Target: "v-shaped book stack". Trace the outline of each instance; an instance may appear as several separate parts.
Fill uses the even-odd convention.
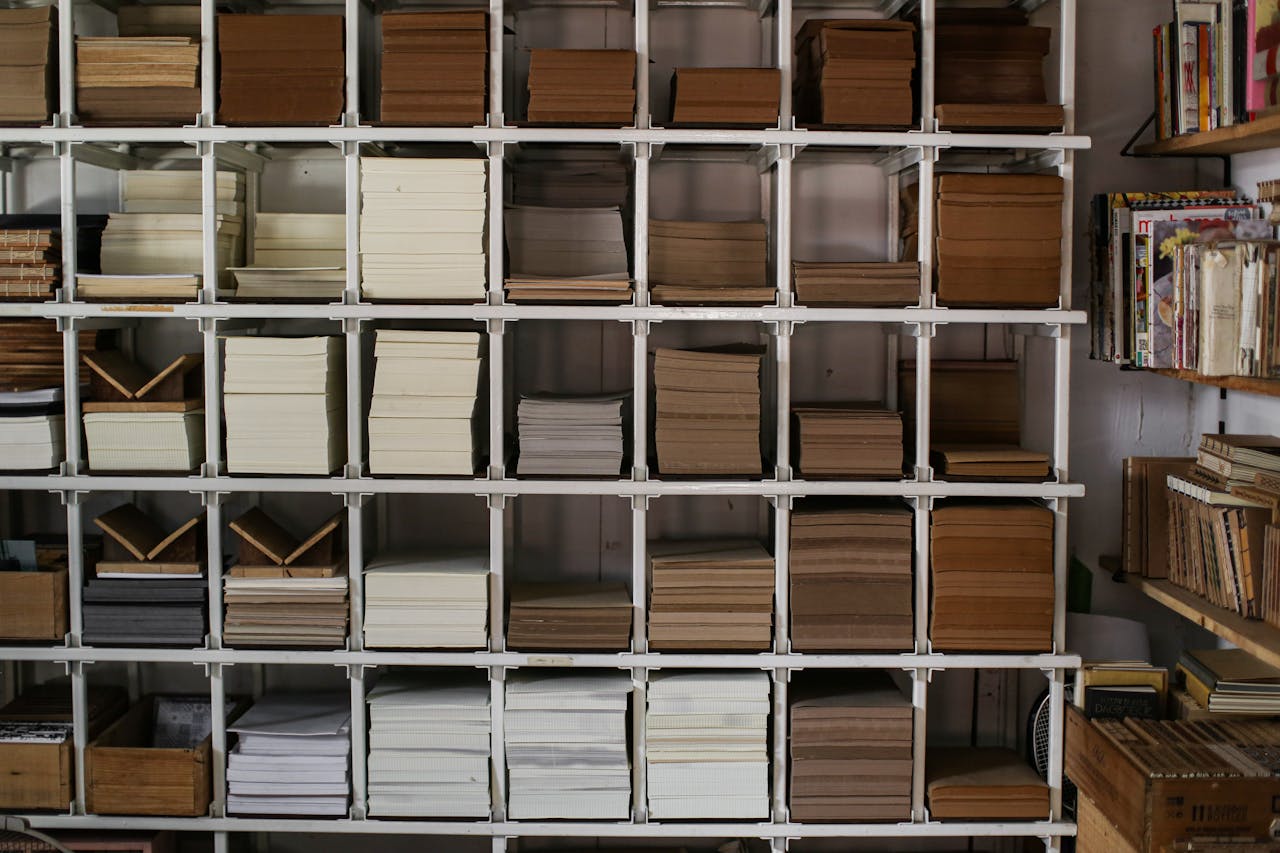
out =
[[[649,543],[650,581],[649,647],[656,651],[703,649],[746,651],[768,651],[772,639],[775,560],[759,542],[748,540],[674,540]]]
[[[583,208],[515,206],[507,209],[504,216],[511,271],[506,280],[507,294],[511,300],[544,301],[552,300],[621,302],[630,299],[631,284],[621,211],[616,208]]]
[[[914,24],[907,21],[883,20],[809,19],[795,36],[797,64],[794,86],[796,116],[806,124],[869,128],[903,129],[913,124],[912,78],[915,66]]]
[[[527,118],[530,123],[578,124],[601,125],[617,127],[631,125],[635,119],[635,79],[637,58],[635,51],[620,49],[549,49],[535,48],[530,50]]]
[[[100,350],[82,354],[82,359],[90,369],[90,399],[81,405],[90,467],[99,471],[190,471],[204,458],[204,430],[202,354],[194,353],[181,356],[154,374],[126,357],[119,350]]]
[[[767,265],[767,231],[764,222],[757,220],[724,222],[672,221],[649,219],[649,275],[653,300],[661,304],[712,303],[746,303],[761,304],[774,301],[774,289],[768,284]]]
[[[382,33],[380,122],[385,125],[411,125],[428,126],[451,125],[471,126],[483,124],[487,113],[488,15],[482,11],[433,10],[384,12],[380,16]]]
[[[524,583],[514,583],[511,590],[507,634],[507,647],[518,650],[580,650],[625,651],[630,647],[632,604],[626,587],[619,583]]]
[[[901,478],[903,464],[903,438],[901,417],[898,413],[882,408],[878,402],[852,402],[848,403],[798,404],[792,410],[795,425],[798,469],[807,477]]]
[[[817,306],[847,306],[886,307],[915,305],[920,299],[920,264],[916,262],[817,262],[793,261],[793,285],[797,300],[802,304]]]
[[[574,396],[542,394],[523,396],[517,408],[520,452],[517,475],[619,476],[623,458],[623,415],[628,393]]]
[[[338,123],[344,107],[345,64],[343,15],[219,14],[217,38],[220,64],[218,121],[227,124],[308,125],[330,125]]]
[[[0,124],[45,124],[56,110],[57,61],[54,55],[54,46],[57,42],[58,6],[50,4],[28,8],[7,8],[0,11]]]
[[[773,127],[778,124],[781,81],[780,70],[773,68],[704,68],[676,68],[673,77],[673,124],[684,126],[744,127],[755,128]]]
[[[449,648],[481,649],[487,646],[489,578],[487,549],[421,557],[405,555],[380,556],[367,563],[364,574],[365,604],[364,624],[365,646],[373,648]]]
[[[655,441],[661,474],[727,474],[760,475],[762,471],[760,436],[760,370],[764,349],[746,344],[693,350],[659,349],[655,352],[656,420]]]

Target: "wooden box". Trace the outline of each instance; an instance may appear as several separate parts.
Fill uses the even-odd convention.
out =
[[[64,567],[41,567],[36,571],[0,571],[0,640],[43,640],[61,642],[68,629],[68,574]]]
[[[68,810],[73,796],[73,744],[69,738],[61,743],[12,743],[0,744],[0,809],[21,811],[34,810]]]

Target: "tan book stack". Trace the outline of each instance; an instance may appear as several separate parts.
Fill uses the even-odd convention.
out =
[[[649,648],[656,651],[676,651],[702,649],[745,651],[768,651],[772,641],[775,560],[758,541],[687,540],[650,542],[650,573]]]
[[[199,8],[178,6],[188,18],[185,27],[168,25],[166,31],[184,30],[181,34],[159,35],[150,32],[145,20],[136,19],[125,29],[136,34],[111,37],[76,36],[76,105],[79,116],[87,122],[102,124],[192,124],[201,108],[199,81],[200,40]]]
[[[230,125],[333,125],[339,122],[345,103],[344,21],[342,15],[305,15],[219,14],[217,19],[220,68],[218,121]]]
[[[380,122],[385,125],[468,126],[483,124],[487,113],[488,41],[488,14],[482,11],[451,11],[386,12],[381,17],[382,36]]]
[[[915,26],[907,21],[810,19],[795,37],[797,64],[793,87],[797,120],[805,124],[865,128],[904,129],[914,124],[912,80],[916,62]]]
[[[760,371],[764,349],[746,344],[695,350],[657,349],[654,362],[656,409],[655,443],[659,470],[663,475],[759,475],[763,472],[760,441]]]
[[[0,392],[30,391],[63,386],[63,337],[54,320],[36,319],[0,319]],[[77,333],[79,352],[84,353],[94,351],[97,332],[93,330],[84,330]],[[82,363],[78,374],[82,385],[89,381],[89,368]]]
[[[790,547],[790,601],[792,649],[803,652],[851,652],[911,649],[914,632],[912,604],[912,512],[900,504],[883,504],[843,500],[828,502],[811,499],[800,503],[792,513]]]
[[[649,219],[649,267],[650,291],[654,302],[662,304],[768,303],[774,301],[774,288],[769,285],[767,270],[767,229],[764,222],[757,220],[721,222],[677,221]]]
[[[920,266],[918,262],[815,262],[793,261],[793,286],[797,301],[802,304],[813,306],[898,307],[918,304],[920,294]]]
[[[57,68],[54,46],[57,42],[57,7],[52,4],[33,8],[14,8],[0,9],[0,124],[47,124],[56,110]]]
[[[634,122],[636,51],[621,49],[547,49],[535,48],[530,50],[527,121],[533,124],[597,125],[615,127],[629,126]]]
[[[516,650],[562,650],[625,651],[630,649],[632,602],[625,586],[618,583],[514,583],[511,590],[507,632],[507,647]]]
[[[1043,820],[1049,817],[1049,788],[1033,768],[1014,750],[1002,748],[936,747],[928,749],[926,759],[926,788],[930,813],[935,819],[999,820]]]
[[[1044,481],[1049,475],[1050,459],[1048,454],[1039,451],[1027,450],[1011,444],[949,444],[941,445],[935,443],[931,449],[931,459],[936,473],[947,480],[959,482],[974,481]]]
[[[59,235],[55,229],[0,229],[0,299],[22,301],[50,299],[61,284],[61,251]]]
[[[797,404],[792,410],[796,434],[797,466],[804,477],[842,477],[886,479],[901,479],[903,464],[903,435],[901,414],[884,408],[877,402],[851,402],[847,403]]]
[[[1049,509],[1030,503],[975,502],[941,506],[933,511],[931,521],[931,586],[932,600],[930,634],[933,649],[943,651],[1013,651],[1042,652],[1051,649],[1054,593],[1053,570],[1053,514]]]
[[[780,70],[773,68],[676,68],[672,80],[672,124],[679,126],[702,126],[759,128],[774,127],[778,125],[781,81]]]

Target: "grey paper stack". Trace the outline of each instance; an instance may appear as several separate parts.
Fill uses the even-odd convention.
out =
[[[180,579],[108,578],[96,577],[89,579],[83,593],[84,642],[93,645],[168,645],[197,646],[203,644],[206,631],[206,604],[207,582],[203,575]]]
[[[558,395],[544,394],[523,396],[517,407],[520,452],[517,475],[548,475],[617,477],[620,473],[624,452],[623,415],[628,392],[594,395]]]

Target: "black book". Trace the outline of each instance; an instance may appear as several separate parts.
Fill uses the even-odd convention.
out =
[[[1127,685],[1087,687],[1085,691],[1085,714],[1090,719],[1129,717],[1147,719],[1158,719],[1162,717],[1158,691],[1150,685]]]

